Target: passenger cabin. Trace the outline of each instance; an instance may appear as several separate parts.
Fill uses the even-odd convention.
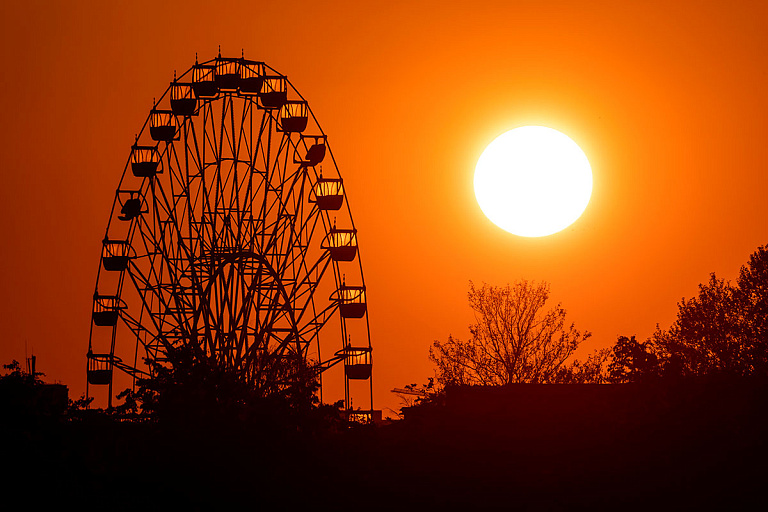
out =
[[[361,380],[370,379],[372,372],[371,354],[372,350],[370,347],[353,347],[347,346],[344,350],[344,368],[347,379],[354,380]]]
[[[326,153],[326,135],[301,135],[301,140],[306,150],[305,156],[302,157],[299,148],[302,145],[297,145],[294,155],[294,163],[306,167],[315,166],[323,161]]]
[[[87,357],[87,380],[90,385],[107,385],[111,383],[113,371],[113,356],[110,354],[95,354],[89,350]]]
[[[320,210],[339,210],[343,203],[344,196],[342,179],[326,178],[319,177],[314,189],[315,195],[315,202]]]
[[[177,123],[172,111],[168,110],[160,110],[152,109],[150,117],[150,135],[153,140],[158,141],[170,142],[176,139],[177,131]]]
[[[382,410],[357,410],[359,409],[351,410],[342,411],[342,414],[346,416],[348,423],[367,424],[382,424]]]
[[[305,160],[308,166],[315,166],[322,162],[325,156],[326,152],[326,145],[324,141],[321,143],[317,143],[310,146],[308,150],[306,155]]]
[[[131,169],[134,176],[142,178],[147,177],[152,177],[156,175],[160,159],[160,155],[155,146],[140,146],[135,143],[132,147],[130,162],[131,162]]]
[[[239,59],[223,58],[219,56],[215,61],[215,73],[214,80],[219,91],[232,92],[236,92],[239,87],[241,78],[240,71],[240,63]]]
[[[127,241],[117,240],[110,240],[106,237],[103,241],[102,260],[104,269],[108,271],[123,271],[127,268],[130,258],[130,245]]]
[[[287,79],[283,76],[265,76],[259,95],[260,102],[262,107],[268,109],[277,109],[282,107],[287,101]]]
[[[137,217],[142,213],[146,213],[142,209],[142,199],[138,191],[128,191],[118,190],[118,200],[121,205],[120,215],[118,215],[118,219],[122,221],[130,221]],[[123,198],[126,193],[130,196],[127,198]],[[134,197],[135,193],[139,197]]]
[[[296,100],[292,100],[285,103],[280,109],[279,124],[278,130],[284,132],[296,132],[301,133],[306,129],[308,121],[308,107],[306,101]]]
[[[117,296],[110,296],[95,294],[94,297],[94,303],[92,316],[94,324],[98,326],[112,326],[116,325],[120,309],[123,309],[122,302]]]
[[[365,286],[350,286],[343,284],[338,291],[338,299],[340,315],[344,318],[362,318],[366,312]]]
[[[215,66],[196,64],[193,67],[193,81],[192,85],[194,93],[198,99],[208,99],[215,98],[218,93],[218,88],[215,79]]]
[[[239,93],[244,96],[253,96],[258,95],[262,88],[264,80],[264,64],[260,62],[242,60],[240,67],[240,76]]]
[[[328,233],[321,247],[328,250],[332,260],[337,261],[353,261],[357,253],[358,248],[355,229],[338,229],[334,227]]]
[[[173,114],[177,116],[191,116],[195,115],[197,104],[197,100],[195,96],[192,84],[184,83],[179,83],[174,81],[171,85],[171,98],[170,103]]]

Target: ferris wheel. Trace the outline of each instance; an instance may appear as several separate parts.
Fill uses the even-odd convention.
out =
[[[115,383],[132,385],[136,378],[150,376],[153,368],[146,361],[165,364],[170,350],[191,345],[258,389],[280,388],[308,371],[322,383],[322,375],[333,366],[343,383],[345,406],[350,415],[372,414],[372,350],[367,311],[366,293],[355,228],[342,179],[325,135],[305,100],[285,77],[263,62],[220,56],[196,64],[173,81],[152,108],[132,147],[118,186],[103,241],[94,295],[87,359],[87,394],[94,387],[107,387],[110,407]],[[367,410],[352,410],[353,387],[370,405]]]

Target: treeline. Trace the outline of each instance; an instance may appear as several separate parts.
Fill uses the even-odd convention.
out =
[[[751,255],[747,264],[741,267],[738,278],[734,284],[718,278],[713,272],[707,284],[700,284],[698,296],[679,302],[677,319],[668,330],[658,329],[647,341],[639,342],[633,337],[620,336],[612,351],[606,377],[609,382],[636,382],[651,379],[716,375],[731,376],[768,376],[768,249],[764,245]]]
[[[713,273],[706,284],[700,284],[698,296],[679,302],[677,319],[666,331],[658,328],[648,340],[638,341],[635,336],[620,336],[613,347],[596,351],[583,361],[573,359],[574,351],[592,335],[566,322],[566,311],[560,303],[549,309],[545,308],[549,295],[549,284],[524,281],[502,287],[470,284],[469,303],[475,314],[475,321],[470,327],[470,336],[466,341],[449,335],[448,341],[435,341],[430,350],[430,359],[435,364],[437,383],[421,387],[411,384],[408,388],[428,396],[447,386],[484,385],[496,386],[517,383],[622,383],[716,375],[731,377],[768,376],[768,248],[762,245],[751,255],[734,284],[719,278]]]

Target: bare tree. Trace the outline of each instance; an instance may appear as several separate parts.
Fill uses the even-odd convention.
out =
[[[549,296],[549,283],[536,283],[523,280],[511,286],[497,287],[484,284],[478,289],[470,280],[469,303],[475,313],[475,323],[470,326],[471,338],[465,342],[450,336],[446,342],[435,341],[430,349],[430,360],[436,364],[438,381],[443,385],[458,384],[503,385],[510,383],[539,383],[556,381],[566,361],[583,341],[590,337],[591,333],[578,331],[573,324],[566,325],[566,312],[559,303],[549,310],[543,310]]]

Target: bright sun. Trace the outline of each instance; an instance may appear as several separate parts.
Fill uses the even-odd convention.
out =
[[[493,223],[505,230],[516,235],[530,237],[546,236],[561,231],[579,218],[589,202],[592,191],[592,171],[587,157],[575,142],[559,131],[541,126],[524,126],[505,132],[490,143],[477,162],[474,178],[475,194],[480,208]]]

